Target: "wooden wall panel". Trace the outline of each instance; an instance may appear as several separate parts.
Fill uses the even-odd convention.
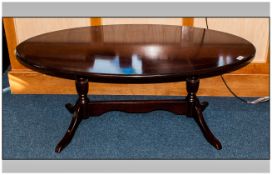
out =
[[[76,27],[89,26],[90,24],[90,18],[4,18],[4,23],[8,40],[8,44],[9,54],[12,70],[13,71],[21,70],[28,71],[32,71],[21,64],[20,64],[16,58],[15,53],[15,49],[18,44],[27,39],[34,36],[44,33],[63,29]]]
[[[176,25],[181,25],[182,23],[182,18],[102,18],[102,25],[119,24],[159,24]]]
[[[14,19],[12,18],[3,18],[4,25],[6,37],[7,38],[7,42],[9,57],[12,70],[21,69],[28,69],[20,63],[19,62],[16,58],[15,51],[17,44],[17,40],[15,28]]]
[[[11,87],[11,92],[19,94],[76,94],[74,83],[75,81],[58,78],[35,72],[9,72],[9,80]],[[122,84],[100,83],[95,83],[89,82],[89,94],[126,95],[156,95],[175,96],[186,95],[186,90],[184,82],[167,83],[147,84]],[[224,76],[230,87],[240,96],[269,96],[269,75],[237,75],[229,74]],[[202,79],[200,83],[200,88],[198,94],[200,96],[232,96],[227,89],[218,75],[217,77]]]
[[[210,29],[212,29],[230,33],[240,36],[248,40],[253,43],[256,48],[256,53],[255,57],[253,61],[255,63],[264,63],[266,62],[269,45],[269,18],[208,18],[208,25]],[[206,28],[205,19],[206,18],[195,18],[194,21],[194,26],[199,27]]]
[[[31,37],[41,34],[53,31],[70,28],[79,27],[89,26],[90,24],[90,18],[14,18],[15,28],[17,39],[17,43],[19,43]]]
[[[90,20],[91,26],[100,26],[102,23],[102,18],[97,17],[95,18],[91,18]]]
[[[194,18],[182,18],[182,25],[185,26],[194,26]]]

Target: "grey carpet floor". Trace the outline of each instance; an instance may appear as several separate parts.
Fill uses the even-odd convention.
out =
[[[75,102],[77,96],[73,95],[13,95],[8,92],[3,95],[2,127],[3,141],[3,159],[184,159],[269,159],[270,155],[269,144],[269,103],[265,103],[256,105],[246,105],[234,98],[230,97],[201,97],[200,100],[209,101],[209,105],[204,112],[205,119],[210,128],[215,135],[222,143],[223,149],[219,151],[215,149],[206,141],[197,125],[193,119],[177,115],[164,111],[157,111],[141,114],[129,114],[121,112],[110,112],[106,113],[100,117],[84,120],[80,125],[70,145],[59,154],[54,152],[55,146],[62,137],[68,127],[71,117],[70,113],[64,108],[64,104],[68,102]],[[154,99],[181,98],[179,97],[133,96],[92,96],[91,100],[136,99]],[[3,76],[3,88],[8,85],[6,75]]]

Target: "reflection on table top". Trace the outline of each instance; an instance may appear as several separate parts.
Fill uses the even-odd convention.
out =
[[[171,76],[182,77],[194,75],[204,77],[235,70],[251,61],[255,53],[255,48],[250,42],[237,36],[221,32],[199,28],[164,25],[109,25],[107,26],[85,27],[81,28],[69,29],[48,33],[31,38],[21,43],[17,48],[17,56],[22,63],[39,70],[59,74],[84,75],[90,77],[98,76],[103,74],[118,77],[122,76],[127,78],[139,77],[143,78],[148,77]]]

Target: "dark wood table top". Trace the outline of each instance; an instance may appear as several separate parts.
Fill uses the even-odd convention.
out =
[[[138,83],[178,81],[182,81],[189,77],[193,77],[203,78],[222,74],[236,70],[248,64],[253,58],[255,54],[255,48],[249,41],[234,35],[213,30],[209,30],[200,28],[163,25],[133,25],[111,25],[68,29],[44,34],[31,38],[19,44],[16,49],[17,59],[25,65],[40,72],[56,76],[64,77],[73,79],[79,76],[87,77],[91,81],[103,82]]]

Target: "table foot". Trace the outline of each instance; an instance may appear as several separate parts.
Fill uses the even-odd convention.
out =
[[[74,113],[75,107],[75,106],[70,103],[67,103],[65,106],[67,110],[71,113]]]
[[[212,133],[206,123],[203,116],[201,107],[199,107],[195,106],[195,113],[194,118],[195,120],[198,124],[203,133],[204,136],[208,142],[212,145],[218,150],[222,149],[221,143],[219,141]]]
[[[205,101],[203,102],[202,102],[199,104],[201,111],[204,111],[209,104],[207,104],[209,103]]]
[[[78,102],[74,105],[70,103],[65,104],[65,106],[68,111],[73,114],[75,110],[81,106],[82,109],[82,107],[79,102]]]
[[[81,108],[79,108],[74,111],[73,116],[68,129],[61,141],[58,143],[55,149],[55,152],[59,153],[69,144],[72,139],[75,132],[78,126],[81,121],[81,119],[79,113],[79,109]]]

